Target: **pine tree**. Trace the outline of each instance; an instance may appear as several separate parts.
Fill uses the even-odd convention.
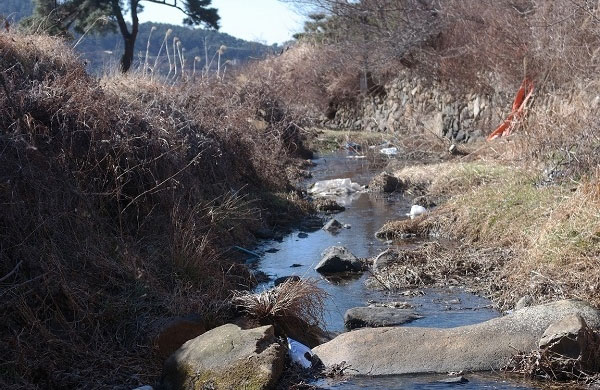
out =
[[[186,15],[182,23],[189,25],[203,25],[210,28],[219,29],[219,16],[215,8],[209,8],[213,0],[37,0],[34,15],[26,24],[42,26],[47,33],[63,35],[67,34],[72,30],[79,33],[84,33],[90,30],[102,32],[118,29],[124,41],[124,52],[121,59],[121,71],[126,72],[130,69],[134,57],[135,43],[139,30],[139,13],[143,12],[143,2],[158,4],[179,9]],[[129,24],[124,18],[129,11],[131,18]]]

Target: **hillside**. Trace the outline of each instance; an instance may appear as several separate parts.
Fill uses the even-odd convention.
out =
[[[254,59],[259,59],[278,50],[277,45],[269,46],[236,38],[230,35],[216,31],[157,23],[144,23],[140,25],[140,29],[136,44],[138,64],[143,61],[149,37],[152,35],[150,41],[149,52],[152,62],[159,51],[167,30],[172,29],[171,38],[177,37],[182,41],[187,63],[193,64],[194,58],[201,57],[196,66],[202,69],[208,63],[213,69],[217,66],[216,52],[222,46],[227,47],[221,58],[221,63],[233,66]],[[123,46],[122,37],[117,33],[109,33],[105,35],[87,35],[77,46],[77,50],[88,63],[89,69],[95,72],[100,72],[106,65],[111,66],[118,63]],[[0,15],[4,15],[11,20],[17,21],[32,14],[33,8],[33,0],[3,0],[0,4]],[[204,54],[208,52],[208,61]],[[80,38],[76,36],[74,40],[75,42]],[[154,26],[156,31],[151,31]]]

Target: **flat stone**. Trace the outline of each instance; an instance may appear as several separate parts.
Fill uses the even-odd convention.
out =
[[[243,330],[236,325],[228,324],[211,330],[196,338],[187,342],[166,361],[161,380],[162,390],[194,390],[207,388],[224,389],[245,389],[268,390],[274,387],[282,372],[285,358],[285,348],[276,341],[273,326],[265,326],[253,329]]]
[[[544,332],[551,324],[571,314],[579,314],[593,330],[600,329],[600,311],[585,302],[574,300],[563,300],[549,304],[525,308],[503,317],[497,318],[478,324],[447,329],[407,327],[365,328],[342,334],[332,340],[313,349],[325,366],[330,367],[343,361],[354,369],[347,373],[354,375],[392,375],[426,373],[440,373],[464,371],[479,371],[498,370],[505,366],[517,351],[528,352],[538,348],[538,343]]]
[[[416,314],[413,310],[407,309],[402,309],[386,307],[358,307],[347,310],[344,316],[345,327],[350,330],[358,328],[369,327],[373,328],[376,327],[397,326],[411,322],[422,317]]]
[[[456,377],[451,377],[443,379],[437,381],[438,383],[453,384],[459,384],[468,383],[469,381],[465,377],[461,376],[454,376]]]
[[[363,265],[360,260],[344,247],[338,246],[327,248],[322,254],[322,259],[315,268],[316,272],[327,274],[346,272],[357,272],[363,270]]]

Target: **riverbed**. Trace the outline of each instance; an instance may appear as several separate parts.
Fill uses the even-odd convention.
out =
[[[366,306],[370,303],[405,302],[413,306],[421,318],[405,325],[410,326],[446,328],[478,323],[502,315],[492,308],[490,300],[471,294],[461,287],[445,288],[432,288],[391,292],[366,288],[364,282],[367,274],[352,279],[324,278],[313,269],[321,258],[321,253],[328,247],[336,245],[347,247],[355,256],[365,258],[372,257],[391,246],[415,245],[412,241],[386,242],[375,239],[375,232],[387,221],[405,218],[411,207],[411,200],[398,195],[390,196],[363,192],[337,201],[345,204],[347,210],[333,215],[337,220],[350,226],[334,234],[321,230],[295,231],[281,240],[264,242],[258,249],[261,257],[257,267],[273,280],[278,277],[295,275],[304,278],[319,279],[319,284],[329,295],[325,309],[325,324],[328,331],[334,334],[345,332],[343,316],[346,310],[359,306]],[[379,166],[366,159],[347,158],[352,154],[340,152],[315,159],[316,166],[312,171],[313,176],[306,184],[321,180],[346,178],[365,186],[373,176],[382,170]],[[445,375],[421,375],[413,376],[346,378],[342,381],[336,380],[324,380],[318,383],[320,387],[334,389],[450,389],[458,385],[438,383]],[[469,383],[459,385],[466,389],[532,389],[541,387],[521,379],[491,374],[468,374]],[[257,287],[261,289],[272,287],[272,281]]]

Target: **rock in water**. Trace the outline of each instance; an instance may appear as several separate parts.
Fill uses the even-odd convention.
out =
[[[462,384],[470,382],[465,377],[461,376],[453,376],[455,377],[451,377],[436,381],[439,383],[452,384]]]
[[[327,248],[322,254],[322,259],[315,268],[316,272],[327,274],[346,272],[357,272],[363,270],[363,263],[344,247],[338,246]]]
[[[285,357],[285,348],[276,341],[273,326],[265,326],[248,330],[243,330],[234,324],[228,324],[211,330],[196,338],[187,342],[166,361],[161,382],[163,390],[194,390],[207,388],[222,389],[254,389],[259,390],[272,389],[282,373]]]
[[[274,281],[274,285],[275,287],[279,285],[285,283],[283,282],[290,281],[297,282],[301,280],[302,279],[298,276],[292,275],[294,276],[285,276],[277,278]]]
[[[408,309],[400,309],[385,307],[358,307],[347,310],[344,316],[345,327],[350,330],[365,327],[375,327],[398,326],[413,321],[422,317],[418,315],[413,311]]]
[[[453,371],[482,371],[499,369],[505,366],[516,351],[529,352],[537,348],[540,338],[549,325],[571,314],[579,314],[592,329],[600,329],[600,311],[588,304],[578,300],[564,300],[548,304],[525,308],[503,317],[497,318],[478,324],[447,329],[402,327],[372,328],[365,328],[342,334],[332,340],[313,349],[314,353],[329,367],[344,361],[353,368],[347,373],[358,375],[395,375],[433,372],[442,373]]]
[[[343,226],[340,222],[335,219],[332,219],[326,223],[323,227],[322,229],[332,233],[338,232],[339,230],[343,228]]]

